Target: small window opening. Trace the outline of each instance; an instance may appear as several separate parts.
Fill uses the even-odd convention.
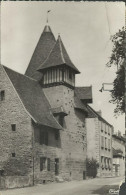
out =
[[[11,124],[12,131],[16,131],[16,124]]]
[[[41,157],[40,160],[40,171],[42,171],[46,169],[46,158],[45,157]]]
[[[1,101],[5,100],[5,91],[4,90],[0,92],[0,99]]]
[[[12,153],[12,157],[15,157],[17,155],[14,153]]]

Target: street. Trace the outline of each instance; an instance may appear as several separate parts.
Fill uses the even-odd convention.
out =
[[[112,189],[116,186],[117,189],[117,187],[123,179],[123,177],[119,177],[115,178],[98,178],[87,180],[79,181],[75,181],[60,183],[41,184],[35,185],[37,186],[22,188],[18,189],[14,189],[4,190],[0,191],[0,195],[89,195],[94,194],[96,195],[101,194],[105,194],[105,195],[109,194],[109,189]],[[107,185],[107,194],[98,192],[99,190],[100,189],[106,187]],[[110,185],[110,188],[109,187]]]

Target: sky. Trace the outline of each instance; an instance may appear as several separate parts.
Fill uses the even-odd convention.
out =
[[[59,33],[67,51],[72,61],[79,70],[82,73],[76,76],[76,86],[88,86],[92,85],[93,93],[93,103],[89,105],[97,111],[101,109],[103,118],[105,119],[114,126],[115,132],[120,131],[124,134],[125,132],[125,118],[124,114],[116,118],[115,119],[114,112],[115,105],[108,102],[111,98],[109,91],[98,92],[102,88],[102,83],[112,83],[116,75],[117,67],[114,66],[110,68],[106,67],[106,64],[109,60],[113,46],[110,40],[110,36],[114,34],[125,25],[125,6],[124,2],[63,2],[21,1],[14,2],[10,1],[2,1],[1,4],[1,64],[2,64],[16,71],[24,74],[37,43],[46,23],[47,10],[52,10],[49,14],[49,24],[56,39],[57,39]]]

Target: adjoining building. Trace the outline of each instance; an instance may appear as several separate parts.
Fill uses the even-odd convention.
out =
[[[99,166],[97,174],[98,177],[107,177],[112,176],[112,142],[113,126],[106,121],[101,115],[101,111],[97,112],[91,107],[88,104],[87,108],[89,113],[87,118],[86,119],[87,137],[87,156],[90,160],[92,158],[98,161]]]
[[[112,136],[112,140],[113,154],[113,176],[124,176],[125,174],[125,148],[126,140],[124,136],[122,136],[120,131],[119,130],[117,134],[113,134]]]
[[[79,71],[72,62],[64,46],[60,36],[56,40],[51,30],[50,26],[46,25],[33,54],[25,75],[16,72],[4,66],[0,65],[0,146],[0,175],[1,186],[6,188],[19,187],[33,185],[36,183],[41,183],[50,182],[58,180],[81,180],[86,178],[86,165],[87,143],[87,136],[85,120],[88,114],[87,103],[92,103],[92,87],[75,87],[75,76],[80,73]]]

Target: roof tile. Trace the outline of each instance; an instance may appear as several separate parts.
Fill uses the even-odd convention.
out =
[[[46,98],[44,93],[39,83],[39,82],[24,75],[18,73],[4,66],[4,68],[13,85],[17,92],[23,104],[26,109],[30,114],[37,122],[39,124],[51,127],[55,129],[62,129],[62,128],[58,123],[52,114],[50,105]]]

